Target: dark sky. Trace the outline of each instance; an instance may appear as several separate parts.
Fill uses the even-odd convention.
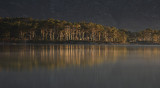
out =
[[[52,18],[74,22],[84,21],[97,23],[100,24],[112,26],[116,26],[118,28],[125,28],[132,31],[141,30],[145,29],[146,28],[160,29],[160,0],[0,0],[0,16],[5,17],[7,16],[12,17],[30,17],[43,19]]]

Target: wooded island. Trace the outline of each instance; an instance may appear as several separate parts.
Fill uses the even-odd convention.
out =
[[[115,27],[105,26],[99,24],[83,22],[75,23],[73,23],[61,20],[56,20],[51,18],[47,20],[40,20],[29,18],[25,18],[21,17],[13,18],[5,17],[7,18],[0,18],[0,41],[3,42],[10,42],[23,41],[28,42],[26,41],[38,42],[36,41],[45,42],[66,42],[70,41],[79,42],[94,42],[113,43],[119,44],[134,43],[143,43],[160,44],[160,30],[155,30],[148,28],[138,32],[133,32],[123,29],[119,29]]]

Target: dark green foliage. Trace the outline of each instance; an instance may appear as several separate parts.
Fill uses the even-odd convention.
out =
[[[37,41],[81,41],[101,42],[114,43],[132,43],[143,42],[158,43],[156,44],[160,43],[160,31],[158,30],[153,30],[148,28],[140,32],[132,32],[128,31],[125,29],[118,29],[115,27],[111,27],[100,25],[99,24],[82,22],[77,23],[73,23],[65,21],[56,20],[51,18],[47,20],[38,20],[30,18],[10,18],[6,17],[8,18],[0,18],[0,40],[7,41],[26,41],[28,40]]]

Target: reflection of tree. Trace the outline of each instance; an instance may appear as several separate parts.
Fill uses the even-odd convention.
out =
[[[100,64],[104,62],[106,63],[108,62],[112,63],[118,61],[116,60],[123,56],[124,60],[128,54],[129,55],[131,53],[143,54],[144,53],[146,57],[150,55],[158,55],[159,51],[160,52],[159,48],[143,47],[137,47],[135,48],[123,46],[116,46],[96,45],[19,45],[11,46],[7,45],[9,46],[0,46],[1,50],[0,51],[1,52],[0,55],[1,59],[0,60],[0,70],[12,70],[12,69],[16,70],[20,70],[38,68],[45,68],[52,69],[65,67],[72,66],[87,66],[87,65],[91,66],[96,64]]]

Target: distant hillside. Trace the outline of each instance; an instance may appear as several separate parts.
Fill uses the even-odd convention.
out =
[[[160,1],[158,0],[108,0],[4,0],[0,2],[0,16],[5,17],[7,16],[12,17],[18,17],[16,16],[25,17],[30,17],[44,19],[52,18],[74,22],[84,21],[97,23],[100,24],[112,26],[115,26],[119,28],[124,28],[128,29],[132,31],[141,30],[148,28],[159,29],[160,27]]]

